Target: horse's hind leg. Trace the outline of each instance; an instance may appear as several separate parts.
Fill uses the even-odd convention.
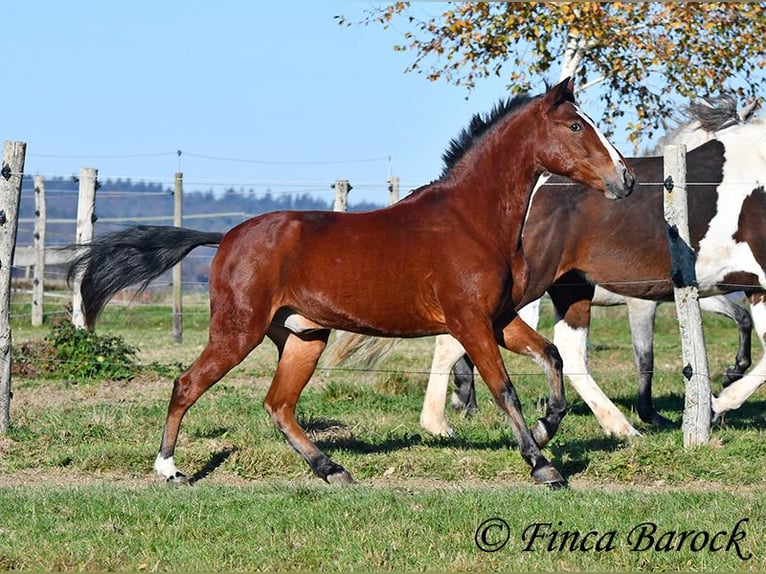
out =
[[[177,484],[187,484],[189,479],[176,466],[174,460],[174,452],[183,416],[202,394],[245,358],[254,347],[261,342],[263,337],[254,336],[250,339],[232,336],[220,337],[211,335],[209,341],[199,358],[182,374],[175,380],[168,410],[160,447],[155,463],[155,471],[166,478],[167,482]]]
[[[531,429],[534,439],[541,448],[545,446],[555,434],[566,413],[566,401],[563,380],[563,367],[561,358],[557,349],[552,343],[540,335],[525,323],[518,315],[503,330],[504,346],[509,350],[518,354],[528,356],[543,366],[549,384],[549,398],[547,403],[545,416],[539,419]]]
[[[726,368],[722,383],[724,387],[741,378],[751,365],[752,333],[753,321],[749,312],[734,301],[732,298],[742,297],[741,292],[725,295],[708,297],[700,299],[700,306],[702,310],[716,313],[732,319],[737,324],[739,337],[739,345],[734,364]]]
[[[638,376],[638,403],[637,408],[639,416],[643,422],[664,427],[674,426],[672,422],[658,413],[653,403],[652,388],[654,369],[654,333],[657,302],[627,297],[625,299],[627,307],[633,347],[634,359]]]
[[[755,392],[766,382],[766,355],[765,353],[751,371],[725,388],[718,396],[712,398],[712,407],[715,421],[725,412],[738,408]],[[754,328],[762,346],[766,349],[766,295],[759,292],[749,296],[751,308],[751,312]]]
[[[315,474],[329,483],[340,482],[353,482],[351,475],[341,466],[335,463],[313,443],[295,419],[295,410],[300,394],[315,370],[320,356],[326,345],[330,332],[324,329],[301,334],[296,334],[282,327],[272,326],[267,333],[278,347],[280,356],[279,363],[271,385],[264,401],[264,407],[294,450],[303,457]]]

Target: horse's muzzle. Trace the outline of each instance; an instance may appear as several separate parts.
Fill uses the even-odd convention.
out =
[[[611,199],[620,199],[626,197],[632,193],[635,183],[635,177],[632,171],[628,167],[622,166],[620,176],[620,181],[607,181],[606,184],[607,191],[606,196]]]

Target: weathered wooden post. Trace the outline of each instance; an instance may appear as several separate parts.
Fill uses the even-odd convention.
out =
[[[331,187],[335,189],[335,193],[333,207],[333,211],[341,211],[343,212],[347,210],[348,202],[348,194],[353,189],[348,180],[336,180]]]
[[[173,313],[172,327],[173,333],[173,338],[176,343],[181,343],[183,339],[183,317],[182,294],[182,265],[179,261],[172,269]],[[174,182],[174,227],[180,227],[183,225],[183,174],[180,172],[176,172]]]
[[[35,216],[34,231],[34,243],[35,259],[32,289],[32,301],[31,322],[32,326],[42,326],[44,317],[44,289],[45,257],[46,211],[45,182],[43,176],[35,175],[34,181]]]
[[[92,240],[95,220],[95,197],[97,186],[97,169],[86,167],[81,169],[79,181],[76,238],[76,244],[86,243]],[[82,297],[80,292],[81,278],[78,274],[73,280],[72,323],[77,328],[85,328],[85,320],[82,310]]]
[[[710,435],[711,411],[711,389],[698,295],[695,267],[696,256],[691,244],[688,223],[686,176],[686,145],[681,145],[665,146],[664,167],[666,178],[664,184],[664,212],[671,259],[671,275],[674,285],[674,293],[682,345],[683,375],[685,379],[685,405],[682,424],[684,448],[707,443]]]
[[[395,176],[389,177],[389,183],[388,187],[389,191],[389,205],[393,205],[399,201],[399,177]]]
[[[6,141],[3,146],[2,163],[0,170],[0,434],[7,433],[10,422],[12,340],[10,322],[10,292],[12,265],[17,233],[18,214],[25,158],[26,143],[20,142],[12,142]]]

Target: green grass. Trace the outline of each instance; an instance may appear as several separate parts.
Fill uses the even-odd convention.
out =
[[[200,399],[184,420],[175,460],[196,480],[193,488],[168,488],[151,472],[173,378],[149,373],[128,381],[63,381],[15,377],[10,432],[0,439],[0,570],[478,570],[762,570],[766,568],[766,515],[764,505],[766,408],[760,393],[714,428],[711,445],[684,450],[680,428],[656,430],[642,426],[634,413],[635,375],[624,309],[595,309],[589,362],[595,378],[645,436],[629,442],[605,437],[586,405],[568,388],[570,411],[545,453],[573,484],[568,492],[552,492],[533,486],[508,426],[483,385],[478,387],[479,413],[469,419],[447,412],[456,434],[448,439],[431,437],[419,428],[418,419],[431,360],[432,338],[402,342],[375,370],[320,369],[304,392],[298,407],[299,421],[323,450],[350,471],[359,483],[351,487],[331,487],[314,478],[303,461],[290,449],[261,406],[277,356],[267,343]],[[122,336],[139,350],[139,361],[164,363],[172,374],[195,358],[207,338],[204,307],[185,321],[183,344],[172,343],[169,307],[108,307],[98,332]],[[732,551],[657,550],[632,551],[626,537],[632,528],[646,521],[657,524],[658,532],[687,530],[730,531],[741,518],[748,518],[743,548],[754,557],[744,562]],[[677,323],[668,304],[658,317],[655,395],[662,414],[679,422],[683,403]],[[525,552],[522,532],[537,522],[550,522],[552,529],[615,532],[616,547],[610,551],[548,550],[549,538]],[[541,415],[547,386],[538,366],[528,359],[505,355],[529,421]],[[736,331],[729,322],[705,317],[711,371],[717,378],[736,353]],[[495,553],[479,552],[473,539],[478,524],[492,517],[502,517],[510,526],[508,546]],[[14,344],[46,336],[49,327],[32,329],[23,317],[14,321]],[[540,329],[550,337],[550,312]]]
[[[607,570],[763,570],[766,551],[763,496],[731,495],[723,499],[715,493],[606,491],[586,495],[577,491],[552,492],[520,486],[478,486],[416,487],[398,485],[338,487],[277,481],[272,484],[240,487],[199,484],[193,488],[173,489],[157,486],[133,488],[115,486],[0,489],[0,568],[34,570],[155,570],[200,571],[387,570],[404,571],[427,570],[461,571],[478,570],[530,571]],[[688,543],[677,549],[682,531],[731,532],[741,517],[750,519],[741,525],[740,558],[734,546],[715,552],[707,548],[692,550]],[[571,547],[547,536],[531,542],[529,528],[538,523],[551,523],[550,530],[586,533],[593,530],[613,538],[608,550],[595,551],[595,534],[590,545]],[[476,530],[486,518],[504,518],[509,531],[488,530],[488,542],[501,542],[507,533],[507,545],[494,553],[480,552],[475,543]],[[673,550],[644,549],[653,541],[646,536],[640,541],[633,529],[646,522],[655,524],[654,544],[673,543]]]

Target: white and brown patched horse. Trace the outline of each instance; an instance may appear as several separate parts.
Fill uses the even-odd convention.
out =
[[[640,434],[600,388],[587,369],[587,341],[591,307],[598,283],[601,304],[614,304],[629,296],[636,312],[631,318],[632,327],[644,338],[636,349],[647,348],[645,341],[651,342],[654,302],[672,300],[673,294],[662,201],[663,160],[660,156],[629,159],[636,174],[640,189],[623,203],[598,206],[581,187],[552,180],[535,190],[521,241],[530,266],[530,282],[519,309],[548,292],[556,313],[554,340],[562,355],[565,375],[594,413],[606,433],[623,438]],[[750,299],[756,330],[763,345],[766,334],[766,304],[764,300],[766,256],[766,194],[763,187],[766,176],[766,121],[757,118],[747,122],[732,122],[712,129],[709,125],[692,133],[714,129],[714,133],[706,132],[707,142],[687,153],[687,179],[689,199],[689,222],[693,246],[697,254],[697,275],[701,297],[744,291]],[[420,424],[438,436],[451,433],[444,411],[450,369],[464,354],[457,342],[447,336],[438,336]],[[737,407],[766,380],[766,358],[745,377],[739,377],[748,363],[742,351],[727,376],[733,383],[712,401],[716,414]],[[452,397],[457,406],[470,406],[473,369],[468,361],[458,364],[459,395]],[[643,419],[653,422],[665,422],[651,404],[651,377],[642,377],[639,408]],[[373,344],[366,348],[344,336],[330,354],[335,363],[356,347],[360,354],[380,352]],[[735,315],[737,307],[719,297],[709,309]],[[646,373],[651,355],[643,352],[638,368]],[[649,307],[641,311],[642,300],[650,300]],[[742,343],[749,358],[749,340]],[[746,313],[739,318],[749,326]]]
[[[278,347],[279,361],[263,405],[280,431],[315,474],[328,482],[351,482],[351,473],[320,450],[294,418],[298,399],[311,377],[333,328],[377,336],[416,337],[449,333],[467,349],[500,409],[507,414],[518,446],[534,480],[554,487],[566,485],[566,480],[540,451],[554,435],[567,410],[560,356],[553,345],[530,328],[515,313],[529,276],[521,244],[522,227],[533,190],[543,172],[559,173],[584,184],[598,199],[626,197],[633,189],[634,177],[619,153],[574,102],[573,85],[567,80],[538,96],[519,96],[500,105],[491,122],[482,122],[483,132],[439,180],[421,188],[402,201],[384,209],[360,213],[281,211],[256,216],[223,234],[171,227],[137,227],[99,237],[79,248],[77,259],[70,264],[69,278],[80,274],[86,324],[93,326],[102,307],[120,289],[158,277],[199,245],[219,245],[210,272],[210,330],[208,341],[199,358],[175,381],[154,469],[173,484],[189,481],[175,464],[174,454],[182,419],[191,406],[267,337]],[[546,414],[529,429],[523,416],[520,401],[503,363],[498,345],[534,358],[545,367],[550,393]]]

